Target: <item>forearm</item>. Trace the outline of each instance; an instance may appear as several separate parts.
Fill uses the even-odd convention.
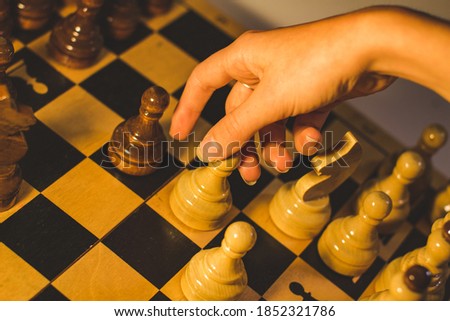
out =
[[[430,17],[426,15],[405,9],[395,8],[384,8],[380,7],[371,9],[361,13],[366,18],[362,19],[363,29],[367,34],[367,53],[369,63],[368,70],[375,72],[404,78],[422,85],[436,92],[450,102],[450,23]]]

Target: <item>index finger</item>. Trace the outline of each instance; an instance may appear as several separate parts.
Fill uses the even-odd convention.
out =
[[[170,131],[170,135],[179,139],[183,139],[187,137],[192,130],[204,107],[215,90],[224,86],[230,82],[233,78],[230,74],[225,64],[230,58],[228,56],[227,47],[215,53],[196,66],[186,82],[185,88],[183,92],[177,107],[172,117],[172,121]]]

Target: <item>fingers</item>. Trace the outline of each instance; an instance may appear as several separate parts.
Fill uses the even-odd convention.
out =
[[[239,106],[230,112],[215,125],[209,131],[200,145],[199,153],[203,160],[211,160],[224,158],[236,152],[261,128],[279,119],[278,110],[275,108],[265,108],[263,107],[275,105],[265,96],[263,101],[260,97],[260,92],[264,92],[264,88],[259,84],[252,94]],[[210,148],[214,149],[214,155],[209,152]]]
[[[261,171],[259,164],[259,159],[255,145],[253,141],[251,141],[244,145],[244,146],[241,150],[241,162],[238,168],[238,170],[241,176],[246,183],[251,186],[255,184],[260,177]]]
[[[327,106],[310,113],[297,116],[295,119],[293,132],[294,136],[294,141],[297,152],[298,151],[302,154],[308,156],[315,154],[321,146],[322,134],[321,136],[320,130],[325,122],[330,112],[331,106]]]
[[[172,117],[172,121],[170,131],[170,135],[178,139],[183,139],[187,137],[192,130],[205,105],[215,90],[226,85],[232,79],[223,64],[225,49],[217,52],[201,63],[194,69],[187,81],[184,90],[177,107]]]
[[[279,121],[266,126],[260,130],[260,135],[262,146],[262,151],[263,157],[267,165],[274,167],[278,171],[282,173],[286,172],[292,167],[293,163],[293,158],[292,156],[285,146],[286,136],[285,121]]]

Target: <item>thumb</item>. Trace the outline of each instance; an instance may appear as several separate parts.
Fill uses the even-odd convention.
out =
[[[219,160],[227,157],[239,151],[259,129],[277,120],[274,108],[270,108],[271,104],[265,99],[260,98],[260,93],[263,89],[260,83],[253,93],[238,107],[227,114],[216,125],[215,124],[205,136],[198,149],[197,154],[200,159],[204,161]]]

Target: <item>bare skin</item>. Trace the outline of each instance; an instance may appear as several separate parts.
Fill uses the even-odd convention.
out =
[[[183,139],[189,135],[206,103],[214,91],[237,79],[226,101],[226,116],[213,126],[200,144],[200,156],[205,160],[226,157],[241,148],[242,161],[239,171],[246,182],[253,184],[260,176],[259,160],[249,140],[258,132],[262,140],[264,160],[281,172],[287,171],[292,164],[292,157],[285,149],[285,119],[295,116],[294,135],[295,148],[301,153],[307,155],[314,154],[321,139],[320,130],[333,106],[348,99],[371,94],[386,88],[398,77],[410,80],[433,90],[450,101],[450,64],[448,60],[450,49],[450,23],[411,10],[397,7],[373,7],[307,24],[260,32],[251,30],[241,36],[229,46],[217,52],[199,64],[191,74],[173,117],[170,133],[175,139]],[[222,147],[223,155],[209,158],[207,152],[210,145]]]

